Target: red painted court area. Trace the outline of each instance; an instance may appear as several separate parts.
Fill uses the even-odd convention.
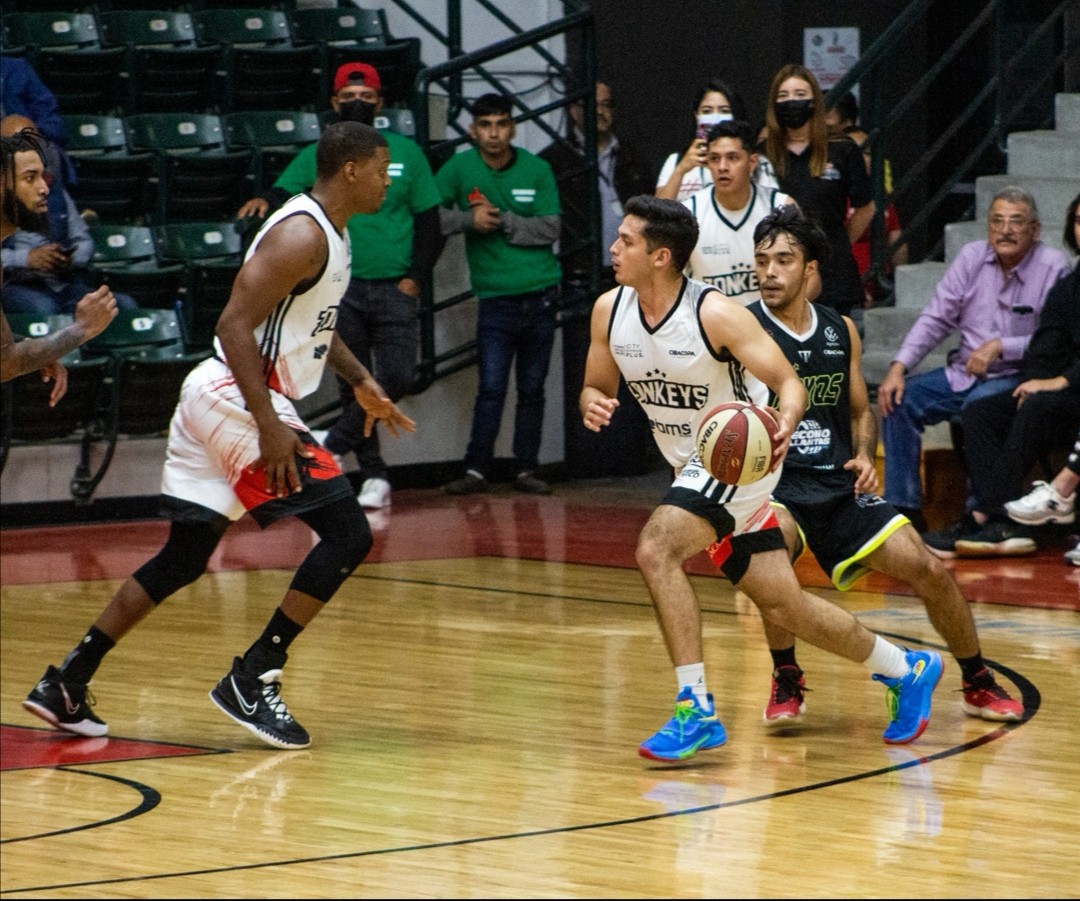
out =
[[[56,731],[0,724],[0,770],[9,770],[102,763],[138,759],[200,755],[217,752],[210,749],[109,737],[86,738]]]
[[[605,503],[587,489],[572,485],[561,485],[553,496],[523,496],[508,490],[453,499],[437,490],[404,490],[395,492],[393,507],[370,515],[375,541],[367,562],[490,556],[633,568],[637,535],[664,491],[651,485],[628,502]],[[125,578],[160,549],[169,528],[165,521],[148,521],[7,530],[0,532],[0,566],[4,585]],[[947,561],[969,601],[1080,611],[1080,568],[1065,565],[1061,555],[1071,546],[1072,536],[1061,533],[1041,536],[1039,552],[1028,557]],[[231,526],[211,561],[211,571],[238,571],[297,566],[312,546],[313,534],[297,520],[285,520],[263,531],[246,518]],[[810,589],[833,587],[810,554],[804,554],[795,566],[801,582]],[[857,584],[859,590],[911,595],[910,587],[878,574],[871,574]],[[702,553],[688,562],[688,571],[701,575],[715,574],[717,570]]]

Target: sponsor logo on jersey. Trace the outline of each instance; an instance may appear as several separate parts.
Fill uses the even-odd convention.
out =
[[[613,355],[630,358],[642,358],[644,354],[641,345],[636,343],[621,345],[612,344],[610,347]]]
[[[700,410],[708,400],[709,390],[707,386],[672,382],[668,382],[664,373],[657,371],[652,373],[646,373],[647,378],[641,380],[627,381],[628,387],[634,397],[641,404],[670,409],[689,410]]]
[[[818,455],[830,445],[832,438],[831,429],[822,427],[816,420],[804,418],[797,427],[791,438],[791,447],[793,451],[806,456]]]

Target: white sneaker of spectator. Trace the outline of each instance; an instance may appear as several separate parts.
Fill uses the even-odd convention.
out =
[[[360,505],[366,509],[379,509],[390,505],[391,499],[391,487],[388,481],[382,478],[369,478],[363,482],[358,498]]]
[[[1074,507],[1075,495],[1067,498],[1060,495],[1053,485],[1043,481],[1036,481],[1031,491],[1022,498],[1006,503],[1005,508],[1010,518],[1017,522],[1029,525],[1042,525],[1048,523],[1068,524],[1074,522],[1075,516]]]

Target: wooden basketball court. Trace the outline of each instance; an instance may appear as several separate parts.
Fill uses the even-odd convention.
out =
[[[1061,562],[1068,535],[1057,535],[1034,558],[950,563],[974,609],[985,655],[1003,683],[1024,700],[1029,719],[1012,727],[971,719],[960,710],[960,670],[949,656],[929,728],[914,745],[886,747],[884,694],[863,668],[800,645],[810,691],[805,724],[771,733],[760,723],[772,668],[756,612],[736,605],[731,588],[701,556],[689,565],[705,609],[707,668],[729,743],[682,766],[661,766],[636,756],[637,744],[669,718],[676,687],[646,591],[632,563],[636,535],[667,483],[659,477],[561,484],[553,497],[525,497],[503,488],[491,494],[452,499],[437,491],[399,491],[377,531],[374,553],[293,647],[282,694],[314,740],[307,751],[273,751],[213,707],[206,693],[261,630],[311,540],[305,527],[285,522],[262,533],[247,522],[234,526],[205,577],[161,606],[107,658],[92,687],[110,736],[84,740],[48,730],[19,704],[49,663],[59,664],[122,579],[159,548],[166,526],[157,522],[4,531],[0,536],[2,574],[0,896],[16,898],[405,897],[1079,897],[1080,770],[1080,571]],[[903,644],[944,649],[919,602],[900,585],[874,575],[843,596],[830,589],[811,558],[797,564],[803,581],[854,611],[867,626]]]

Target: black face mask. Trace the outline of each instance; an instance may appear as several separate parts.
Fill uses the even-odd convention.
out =
[[[774,104],[774,112],[779,123],[786,128],[797,128],[806,124],[811,118],[813,114],[813,101],[806,99],[783,100]]]
[[[341,121],[352,121],[371,126],[374,122],[377,103],[356,99],[339,103],[338,114]]]

